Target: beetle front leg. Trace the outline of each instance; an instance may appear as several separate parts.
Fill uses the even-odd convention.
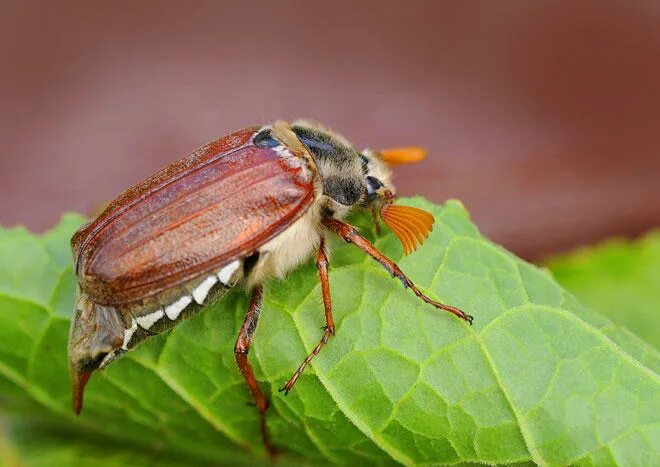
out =
[[[323,237],[322,236],[317,256],[316,263],[319,275],[321,285],[325,314],[326,324],[324,334],[320,341],[310,354],[307,356],[298,369],[288,381],[279,391],[284,391],[286,396],[306,367],[319,352],[329,339],[335,332],[335,327],[332,314],[332,306],[329,286],[328,265],[328,258]]]
[[[436,308],[449,312],[466,321],[471,325],[473,321],[473,317],[459,309],[433,300],[421,292],[415,285],[400,269],[394,262],[383,254],[372,244],[366,239],[360,235],[354,227],[348,224],[332,218],[324,218],[323,224],[338,235],[348,243],[352,243],[364,251],[381,264],[392,276],[397,278],[403,283],[404,287],[410,288],[417,297]]]
[[[248,310],[235,345],[235,359],[253,397],[259,411],[260,419],[260,429],[263,442],[265,447],[271,456],[276,452],[270,441],[267,430],[265,415],[269,405],[264,393],[262,392],[254,375],[252,367],[248,359],[248,353],[253,341],[253,337],[261,310],[263,301],[263,287],[260,285],[254,289]]]

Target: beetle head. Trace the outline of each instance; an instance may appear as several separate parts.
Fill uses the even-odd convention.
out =
[[[396,199],[396,191],[392,181],[392,173],[390,166],[422,161],[425,156],[425,151],[417,147],[407,147],[405,148],[391,149],[378,151],[366,150],[361,153],[366,180],[367,192],[367,206],[374,215],[374,219],[377,223],[377,213],[401,241],[405,254],[409,254],[425,241],[435,220],[431,214],[418,208],[394,204]]]
[[[83,295],[78,298],[70,330],[68,356],[72,387],[72,401],[74,413],[79,414],[82,408],[84,389],[93,371],[108,364],[120,352],[123,341],[124,325],[120,316],[115,308],[94,304]]]
[[[312,122],[300,120],[295,122],[291,128],[282,122],[276,122],[273,127],[276,136],[289,147],[302,144],[309,150],[323,182],[323,193],[334,201],[334,210],[351,207],[358,204],[371,210],[376,220],[379,213],[382,219],[401,241],[407,255],[421,245],[432,228],[434,220],[431,214],[420,209],[394,204],[396,193],[392,180],[391,166],[421,161],[425,156],[425,151],[418,147],[409,147],[376,151],[367,149],[360,153],[342,136]],[[286,135],[293,132],[295,139]]]

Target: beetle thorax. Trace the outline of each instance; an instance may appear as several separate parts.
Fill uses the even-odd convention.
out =
[[[323,128],[304,122],[295,122],[291,129],[308,150],[315,164],[323,189],[323,194],[330,198],[339,204],[348,207],[358,204],[363,199],[366,189],[361,158],[359,153],[341,136]]]

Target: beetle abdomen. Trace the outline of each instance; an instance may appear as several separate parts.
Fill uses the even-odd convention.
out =
[[[242,260],[235,260],[216,271],[182,286],[176,287],[156,296],[149,300],[145,300],[143,304],[135,304],[122,310],[126,325],[121,350],[126,351],[131,349],[149,336],[163,332],[171,328],[187,317],[199,311],[205,306],[217,301],[242,277]]]
[[[130,189],[109,207],[97,220],[81,229],[72,240],[80,286],[97,304],[120,305],[140,301],[187,282],[196,279],[253,251],[284,230],[306,210],[314,199],[311,170],[304,161],[283,146],[262,148],[238,139],[242,146],[228,148],[220,144],[206,145],[207,150],[217,147],[225,147],[226,151],[205,158],[191,166],[180,161],[140,185]]]
[[[170,329],[184,319],[199,311],[204,307],[220,299],[242,276],[242,261],[235,260],[227,265],[201,279],[170,289],[162,294],[142,303],[135,303],[129,306],[104,306],[93,301],[89,296],[78,288],[74,313],[74,320],[79,324],[72,327],[69,345],[69,355],[83,352],[74,359],[79,362],[74,372],[92,370],[98,367],[103,368],[147,338]]]

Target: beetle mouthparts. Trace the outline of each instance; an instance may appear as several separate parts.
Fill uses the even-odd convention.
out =
[[[79,415],[82,409],[84,392],[85,388],[90,377],[92,373],[91,371],[85,371],[81,372],[73,371],[71,372],[72,388],[72,404],[73,410],[76,415]]]

